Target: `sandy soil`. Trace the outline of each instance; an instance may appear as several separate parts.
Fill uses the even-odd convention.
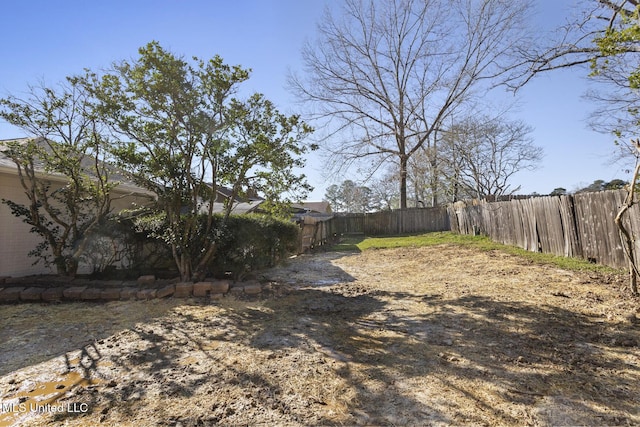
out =
[[[294,258],[287,265],[264,274],[273,283],[269,292],[251,299],[126,301],[103,304],[16,305],[0,307],[0,425],[149,425],[188,426],[220,424],[235,425],[602,425],[640,425],[640,302],[621,291],[621,278],[571,272],[534,264],[500,252],[482,252],[451,246],[366,251],[360,254],[326,253]]]

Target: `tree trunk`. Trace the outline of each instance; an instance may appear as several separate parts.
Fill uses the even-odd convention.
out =
[[[431,189],[431,206],[433,207],[437,207],[439,203],[438,196],[438,192],[439,190],[438,185],[438,181],[437,177],[432,176],[430,185]]]
[[[67,266],[64,257],[60,256],[55,256],[55,260],[54,262],[56,267],[56,271],[57,275],[62,276],[67,276]]]
[[[71,257],[67,257],[63,255],[63,246],[54,246],[52,251],[54,258],[54,263],[56,267],[56,273],[61,276],[75,277],[77,273],[78,267],[78,261]]]
[[[454,203],[458,201],[459,188],[458,177],[457,172],[454,178],[453,185],[452,203]]]
[[[198,264],[193,273],[193,281],[201,281],[205,279],[207,271],[207,267],[215,257],[217,250],[217,246],[213,241],[209,246],[206,253],[200,260]]]
[[[439,175],[437,158],[438,156],[438,151],[437,140],[438,134],[437,129],[434,134],[433,144],[432,149],[430,152],[429,160],[431,168],[430,173],[430,187],[432,195],[431,200],[431,207],[437,207],[439,203],[438,199],[438,195],[439,187],[438,183]]]
[[[400,157],[400,209],[407,209],[407,167],[408,159],[406,155]]]
[[[634,197],[636,189],[636,183],[640,170],[640,161],[637,161],[633,175],[628,188],[628,192],[623,205],[619,211],[615,218],[615,222],[619,230],[619,233],[623,248],[629,264],[629,284],[630,290],[633,295],[638,295],[637,279],[640,274],[636,263],[634,239],[626,228],[623,222],[623,216],[634,203]],[[640,151],[640,144],[635,140],[635,147]]]
[[[174,260],[179,272],[181,281],[187,282],[192,280],[192,275],[190,265],[191,265],[191,261],[188,255],[184,253],[178,254],[177,248],[175,244],[172,244],[171,247]]]
[[[629,205],[625,203],[620,210],[615,218],[615,222],[619,229],[621,241],[623,245],[624,251],[629,263],[629,285],[632,295],[638,295],[637,280],[638,274],[636,266],[634,244],[633,240],[623,223],[623,215],[628,211]],[[629,190],[633,192],[633,189]]]

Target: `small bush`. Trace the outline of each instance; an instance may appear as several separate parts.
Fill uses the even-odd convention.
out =
[[[297,250],[299,233],[299,227],[291,222],[278,219],[268,215],[249,214],[245,215],[231,215],[223,225],[223,215],[215,215],[211,233],[217,244],[216,256],[208,268],[208,273],[217,277],[222,277],[231,273],[235,279],[241,279],[249,273],[273,266],[281,259]],[[139,221],[131,227],[129,240],[137,246],[137,256],[132,257],[131,270],[148,273],[149,269],[162,267],[166,269],[169,265],[175,267],[171,252],[166,244],[157,235],[156,229],[163,229],[163,224],[154,223],[149,226],[149,221]],[[188,250],[200,251],[204,245],[204,237],[202,233],[196,241],[192,241]],[[207,216],[201,216],[200,228],[204,234]],[[145,242],[140,247],[140,238]]]
[[[124,216],[114,216],[101,226],[96,235],[88,244],[82,260],[89,268],[91,272],[91,277],[98,279],[131,279],[146,274],[158,274],[158,272],[166,272],[165,276],[175,277],[175,263],[172,257],[170,249],[164,242],[152,236],[147,229],[138,225],[133,218]]]
[[[297,249],[298,241],[299,227],[291,222],[278,219],[266,215],[250,214],[248,215],[233,215],[229,217],[225,226],[218,225],[214,228],[217,234],[218,247],[215,259],[210,267],[210,272],[217,276],[221,276],[230,271],[236,279],[240,279],[248,273],[273,266],[280,260]],[[221,224],[221,217],[216,217],[216,223]]]

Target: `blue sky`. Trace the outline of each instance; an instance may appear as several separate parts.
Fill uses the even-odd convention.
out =
[[[315,27],[327,3],[335,6],[340,1],[306,0],[239,0],[233,1],[189,0],[70,1],[4,1],[0,29],[0,96],[19,95],[40,80],[52,85],[87,68],[97,70],[108,67],[113,61],[134,58],[139,47],[155,39],[165,48],[187,57],[194,55],[206,59],[218,54],[229,64],[239,64],[254,71],[245,86],[246,91],[263,93],[285,113],[296,113],[295,101],[285,88],[288,69],[301,70],[300,51],[304,41],[315,37]],[[587,70],[576,70],[549,73],[535,79],[518,94],[520,108],[510,117],[524,120],[535,129],[532,135],[534,142],[545,149],[543,164],[534,172],[521,172],[514,176],[514,184],[522,186],[521,193],[548,193],[558,186],[571,190],[599,179],[629,178],[623,166],[610,164],[610,154],[614,151],[613,138],[589,130],[586,120],[592,108],[582,96],[588,87]],[[321,200],[327,185],[347,178],[358,180],[357,176],[323,177],[322,159],[316,155],[308,158],[306,172],[316,190],[309,196],[309,200]],[[573,0],[539,0],[536,22],[548,27],[563,21]],[[0,140],[22,136],[18,130],[0,122]]]

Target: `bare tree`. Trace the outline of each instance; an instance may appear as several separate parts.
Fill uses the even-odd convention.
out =
[[[535,44],[519,52],[524,67],[515,67],[509,84],[515,89],[519,89],[540,73],[569,68],[582,67],[591,80],[598,85],[588,91],[586,97],[594,103],[594,110],[591,116],[590,125],[596,131],[613,134],[617,137],[620,156],[634,159],[638,153],[631,140],[637,133],[639,120],[640,102],[637,91],[640,73],[640,43],[637,38],[638,26],[636,10],[640,4],[637,0],[589,0],[580,2],[581,8],[574,10],[574,15],[568,19],[566,24],[556,29],[553,35],[541,44]],[[629,141],[621,144],[622,139]]]
[[[432,199],[429,189],[430,188],[429,183],[434,174],[431,167],[431,156],[429,156],[429,151],[425,149],[418,150],[409,160],[407,167],[407,173],[408,187],[412,190],[416,207],[425,206],[425,201],[428,199]]]
[[[374,180],[370,185],[375,199],[380,208],[386,210],[391,210],[399,207],[398,180],[398,174],[391,171],[389,171]]]
[[[445,188],[441,179],[445,176],[442,170],[443,165],[435,145],[432,143],[424,146],[413,155],[409,160],[407,173],[408,185],[413,192],[416,207],[424,207],[428,205],[434,207],[446,199]]]
[[[479,199],[490,198],[513,194],[521,188],[512,186],[512,176],[522,170],[530,170],[535,168],[542,158],[543,152],[541,148],[534,145],[529,135],[532,131],[531,127],[520,121],[509,121],[499,117],[475,116],[455,125],[447,132],[443,132],[447,136],[443,140],[447,145],[447,156],[442,161],[448,165],[447,170],[452,174],[447,177],[461,190]]]
[[[524,29],[530,2],[518,0],[392,0],[383,2],[371,0],[345,0],[343,15],[335,17],[328,10],[319,26],[318,43],[306,45],[303,52],[306,73],[304,77],[290,76],[290,83],[293,90],[301,99],[315,105],[314,118],[331,120],[334,137],[327,139],[325,146],[332,154],[336,167],[343,167],[366,157],[373,160],[369,165],[375,170],[384,162],[396,162],[398,166],[401,208],[407,208],[407,165],[410,158],[430,141],[444,119],[480,90],[485,90],[506,74],[512,65],[513,53],[524,49],[526,44]]]
[[[638,18],[640,11],[640,2],[636,0],[593,0],[584,3],[581,17],[570,22],[559,30],[560,38],[551,41],[547,49],[524,51],[520,52],[527,67],[522,75],[514,80],[513,87],[518,88],[525,84],[538,73],[548,71],[589,64],[591,68],[590,75],[602,82],[607,83],[605,91],[593,91],[588,95],[599,104],[600,108],[594,112],[592,119],[593,127],[600,131],[612,132],[620,139],[627,139],[627,143],[617,144],[623,148],[622,154],[634,158],[636,164],[626,200],[615,219],[623,246],[629,262],[630,289],[633,294],[638,294],[637,280],[640,272],[636,259],[635,235],[627,229],[623,220],[630,207],[636,203],[635,195],[640,168],[640,143],[632,137],[637,134],[640,123],[640,98],[637,93],[640,88],[640,23]]]

